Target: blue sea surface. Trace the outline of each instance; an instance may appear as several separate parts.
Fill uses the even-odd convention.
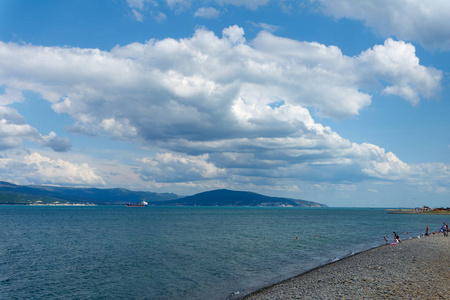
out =
[[[381,209],[339,208],[274,208],[166,207],[133,208],[104,206],[87,207],[0,206],[0,299],[222,299],[237,298],[263,287],[305,272],[311,269],[338,259],[384,244],[383,236],[388,235],[391,242],[394,230],[404,239],[421,235],[428,224],[431,231],[438,230],[442,223],[450,221],[448,216],[430,215],[406,215],[388,214]]]

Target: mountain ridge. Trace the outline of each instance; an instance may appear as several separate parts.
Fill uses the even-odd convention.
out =
[[[121,188],[104,189],[94,188],[59,187],[55,186],[35,185],[17,185],[7,182],[0,181],[0,204],[21,205],[124,205],[128,203],[138,203],[145,201],[152,206],[242,206],[283,207],[325,207],[327,206],[316,202],[299,199],[267,196],[253,192],[222,189],[207,191],[188,196],[182,197],[172,193],[160,193],[141,191],[133,191]]]
[[[81,204],[110,205],[124,205],[129,202],[156,201],[165,201],[179,198],[180,196],[170,193],[159,193],[139,191],[132,191],[120,188],[106,189],[88,188],[63,187],[39,185],[29,185],[25,186],[17,185],[6,182],[0,182],[0,204],[20,204],[24,205],[35,204]]]

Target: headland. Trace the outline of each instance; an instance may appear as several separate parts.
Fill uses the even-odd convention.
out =
[[[389,209],[385,210],[390,214],[435,214],[446,215],[450,215],[450,209],[449,207],[445,208],[444,207],[436,208],[431,208],[427,206],[423,206],[422,208],[407,208]]]

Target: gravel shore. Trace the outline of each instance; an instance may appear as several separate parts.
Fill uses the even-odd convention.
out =
[[[396,245],[382,246],[350,257],[322,267],[256,292],[243,298],[247,300],[254,299],[366,299],[450,299],[450,237],[444,237],[442,233],[426,237],[406,240]]]

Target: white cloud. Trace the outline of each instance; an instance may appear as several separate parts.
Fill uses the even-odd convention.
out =
[[[124,139],[130,138],[134,138],[137,134],[137,129],[129,124],[129,119],[117,120],[114,118],[109,118],[107,119],[103,119],[100,124],[100,128],[111,135],[116,137],[120,137]]]
[[[411,176],[409,178],[411,182],[422,188],[432,192],[442,193],[446,193],[450,192],[450,165],[442,163],[427,163],[425,164],[419,164],[412,166]]]
[[[411,167],[405,163],[400,160],[396,155],[391,152],[385,153],[385,150],[374,145],[369,144],[355,145],[355,146],[363,150],[362,153],[363,154],[361,158],[367,157],[367,160],[362,159],[360,163],[363,165],[362,172],[370,176],[386,180],[392,180],[405,179],[409,177],[411,171]]]
[[[193,2],[196,2],[193,0],[165,0],[166,4],[172,9],[182,9],[190,7]]]
[[[413,104],[417,104],[422,96],[428,98],[432,96],[440,88],[439,83],[442,76],[442,72],[431,68],[427,68],[419,64],[419,59],[415,54],[415,49],[413,45],[401,41],[397,42],[389,39],[382,45],[378,45],[362,53],[359,58],[365,65],[372,68],[368,71],[384,79],[393,84],[383,89],[384,93],[396,95],[401,97],[409,101]]]
[[[132,12],[136,20],[140,22],[143,22],[144,19],[143,14],[135,9],[132,9]]]
[[[233,26],[223,30],[222,40],[206,29],[199,29],[192,38],[177,40],[167,39],[159,41],[152,40],[145,44],[134,43],[123,47],[117,47],[110,53],[92,49],[35,47],[30,45],[0,44],[3,61],[0,65],[0,79],[14,90],[29,89],[37,92],[52,103],[56,112],[69,112],[80,125],[102,128],[97,124],[104,124],[108,120],[122,120],[140,132],[152,124],[162,134],[165,126],[197,125],[202,127],[213,121],[227,128],[227,123],[238,117],[232,109],[239,101],[249,106],[250,112],[254,108],[263,108],[280,98],[292,105],[316,107],[322,116],[341,118],[356,115],[371,102],[371,95],[360,90],[369,82],[373,83],[371,89],[375,89],[379,80],[392,83],[392,87],[408,87],[412,92],[408,94],[397,92],[415,103],[420,95],[429,96],[439,87],[441,72],[419,65],[412,45],[390,40],[364,52],[358,57],[345,57],[337,47],[280,38],[264,32],[251,42],[252,46],[246,44],[242,28]],[[12,71],[4,74],[1,70],[11,70],[11,63],[15,66]],[[47,78],[39,76],[45,72]],[[385,92],[395,92],[386,88]],[[398,50],[403,56],[397,55]],[[145,115],[152,115],[151,119]]]
[[[152,12],[151,15],[156,21],[160,23],[165,21],[167,18],[166,14],[163,14],[165,13],[158,11],[154,11],[156,12]]]
[[[218,17],[220,13],[218,10],[212,7],[201,7],[197,9],[197,10],[194,14],[195,17],[201,17],[209,19],[213,19]]]
[[[53,149],[54,151],[59,152],[64,152],[69,151],[72,147],[70,140],[67,137],[65,138],[58,137],[55,132],[49,132],[51,133],[47,136],[42,136],[43,144],[45,146],[47,146]]]
[[[146,2],[155,2],[152,0],[127,0],[128,5],[132,8],[141,9],[141,10],[143,9]]]
[[[0,94],[0,104],[1,106],[5,106],[16,102],[21,102],[23,99],[22,91],[20,90],[13,89],[9,88],[7,88],[3,94]]]
[[[160,153],[152,158],[145,158],[138,160],[141,163],[142,169],[138,171],[142,179],[146,181],[152,180],[158,182],[174,182],[199,181],[223,178],[226,174],[225,170],[218,168],[208,161],[208,155],[206,154],[199,156],[182,155],[173,153]]]
[[[150,11],[150,15],[158,22],[162,22],[166,20],[166,16],[163,12],[159,11],[159,1],[155,0],[127,0],[127,4],[131,9],[131,13],[134,18],[139,22],[143,22],[144,20],[144,16],[145,12]]]
[[[266,6],[271,0],[215,0],[207,2],[195,0],[127,0],[127,3],[131,11],[132,16],[138,21],[143,22],[145,13],[149,11],[149,13],[156,21],[161,22],[166,20],[167,15],[161,11],[164,8],[180,12],[188,10],[194,7],[195,11],[194,16],[212,19],[219,17],[219,11],[212,7],[205,7],[201,5],[212,3],[224,7],[229,5],[234,6],[243,7],[251,10],[255,10],[262,6]]]
[[[269,0],[215,0],[215,2],[222,5],[226,5],[243,6],[249,9],[255,10],[261,6],[265,6],[271,1]]]
[[[5,180],[22,184],[54,184],[77,185],[101,185],[105,184],[104,180],[99,176],[95,172],[88,164],[84,163],[80,164],[76,164],[60,159],[51,159],[36,152],[24,155],[23,154],[5,155],[0,158],[0,177]]]
[[[276,32],[277,31],[281,28],[280,26],[264,23],[256,23],[252,22],[252,23],[255,27],[260,28],[265,31],[272,33]]]
[[[41,144],[50,147],[56,151],[67,151],[70,147],[70,142],[66,137],[65,139],[57,137],[55,133],[52,132],[49,136],[43,136],[33,127],[25,123],[24,119],[15,109],[3,106],[0,106],[0,149],[3,150],[21,147],[24,140],[26,140]]]
[[[24,141],[30,141],[41,145],[45,147],[49,147],[58,152],[64,152],[70,150],[71,146],[71,141],[67,138],[58,137],[53,131],[47,136],[42,135],[33,127],[27,124],[24,119],[15,109],[5,106],[0,106],[0,150],[18,148],[22,147]],[[7,99],[15,102],[11,97]]]
[[[366,25],[382,36],[395,36],[399,39],[418,42],[428,48],[450,50],[450,28],[447,23],[450,18],[450,2],[446,0],[438,0],[430,2],[419,0],[399,0],[395,1],[385,0],[319,0],[323,12],[337,18],[346,18],[360,20],[364,21]]]
[[[244,44],[246,41],[244,35],[244,30],[240,27],[236,25],[234,25],[224,29],[222,32],[224,37],[230,42],[234,45],[240,44]]]

